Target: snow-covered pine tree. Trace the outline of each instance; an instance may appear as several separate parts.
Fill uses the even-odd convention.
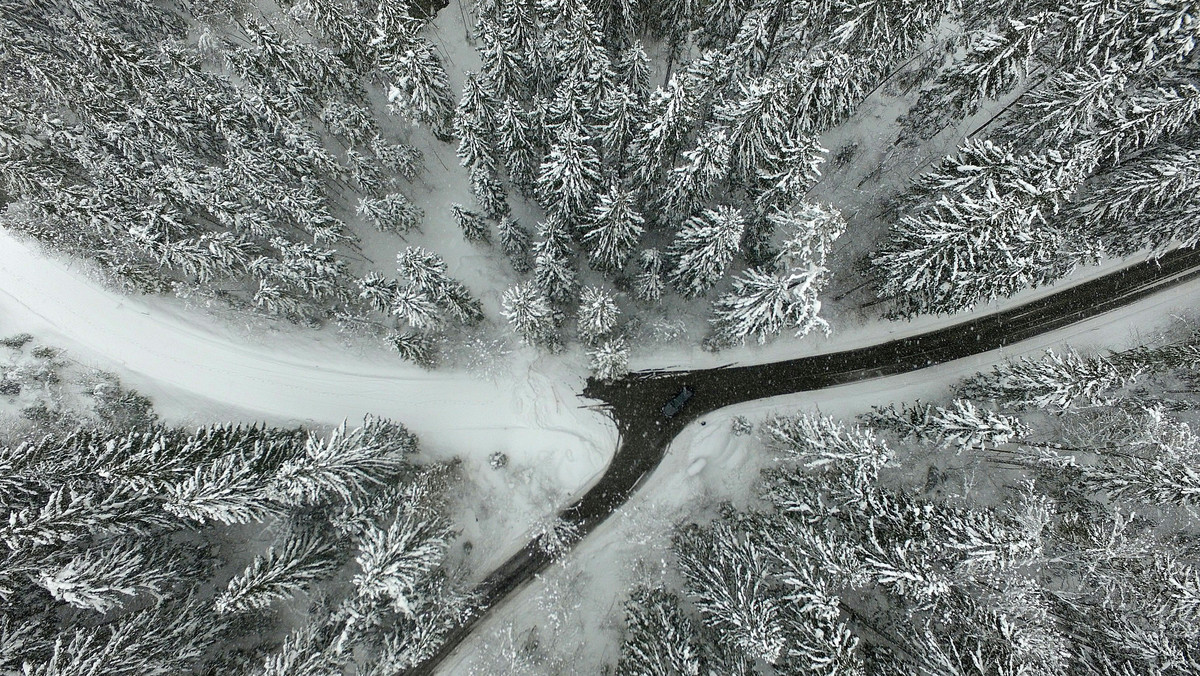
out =
[[[411,327],[418,330],[432,330],[440,326],[442,322],[439,309],[430,298],[427,292],[419,288],[414,283],[396,287],[392,293],[387,311],[401,320]]]
[[[151,598],[160,599],[170,585],[179,583],[183,572],[163,551],[144,542],[132,540],[119,540],[100,547],[85,550],[57,565],[49,562],[53,557],[47,556],[40,569],[32,576],[38,585],[55,599],[77,608],[105,614],[123,609],[127,603]]]
[[[1162,407],[1152,407],[1137,411],[1128,419],[1126,426],[1111,431],[1115,438],[1109,447],[1096,449],[1097,459],[1093,462],[1080,462],[1073,457],[1050,456],[1078,476],[1079,486],[1089,492],[1104,494],[1105,499],[1126,503],[1163,506],[1172,505],[1188,509],[1200,504],[1200,475],[1193,469],[1200,456],[1200,436],[1193,432],[1190,425],[1168,415]]]
[[[425,368],[431,368],[436,364],[435,344],[429,335],[414,331],[390,332],[386,338],[386,342],[399,354],[401,358],[414,363]]]
[[[721,297],[714,306],[714,346],[740,344],[753,335],[760,344],[783,330],[794,330],[797,337],[805,335],[816,327],[828,333],[830,327],[819,315],[821,304],[818,298],[826,283],[824,265],[832,243],[844,232],[845,222],[836,210],[804,202],[788,210],[773,212],[768,218],[773,230],[783,230],[786,238],[770,266],[775,271],[750,269],[734,279],[731,292]]]
[[[656,185],[662,171],[674,162],[674,158],[687,134],[695,123],[694,95],[701,92],[689,92],[684,77],[677,72],[672,74],[665,88],[659,88],[651,93],[645,105],[645,121],[637,131],[630,143],[626,165],[639,185]]]
[[[465,209],[462,204],[450,204],[451,213],[462,232],[465,241],[487,244],[491,244],[491,237],[487,223],[479,213]]]
[[[373,116],[370,110],[360,105],[344,100],[336,99],[327,102],[320,112],[318,117],[330,132],[343,140],[348,148],[359,147],[364,147],[374,138],[378,136],[378,129]]]
[[[419,150],[409,145],[402,143],[391,143],[379,135],[370,141],[370,147],[378,163],[385,168],[398,174],[408,180],[415,179],[422,166],[422,156]]]
[[[513,184],[532,196],[540,161],[540,155],[536,148],[540,139],[540,132],[534,127],[537,124],[534,113],[522,109],[518,100],[503,100],[500,105],[495,123],[499,159],[503,160],[503,164]]]
[[[1160,250],[1170,245],[1195,246],[1200,239],[1200,229],[1195,224],[1200,202],[1195,196],[1200,193],[1199,149],[1172,144],[1164,144],[1123,163],[1114,171],[1107,173],[1091,184],[1072,207],[1072,216],[1080,226],[1101,239],[1107,249],[1121,255],[1128,255],[1143,249]]]
[[[1051,12],[1041,12],[1024,18],[1005,18],[994,31],[978,31],[968,36],[965,52],[948,68],[942,71],[930,90],[929,106],[953,117],[974,113],[986,100],[993,100],[1012,90],[1028,73],[1038,49],[1052,21]]]
[[[432,44],[417,33],[424,23],[411,17],[406,9],[395,3],[383,3],[376,15],[371,46],[376,56],[379,70],[389,79],[387,96],[390,110],[415,122],[429,125],[435,134],[446,134],[449,128],[454,105],[446,71]]]
[[[750,268],[733,280],[731,292],[720,297],[714,305],[712,322],[714,329],[714,347],[741,344],[751,335],[760,344],[785,329],[795,328],[797,337],[805,335],[815,327],[829,332],[828,323],[819,317],[820,302],[816,297],[821,285],[817,284],[823,271],[818,268],[803,272],[795,271],[785,276],[766,273]]]
[[[677,235],[668,252],[673,264],[667,276],[684,297],[691,298],[702,295],[720,280],[739,249],[745,223],[743,216],[737,209],[729,206],[720,206],[714,209],[706,209],[702,213],[687,220]]]
[[[523,274],[531,270],[531,236],[528,230],[514,218],[506,215],[501,217],[497,227],[500,246],[515,271],[519,274]]]
[[[502,298],[502,313],[525,343],[532,345],[554,345],[557,341],[557,319],[549,302],[537,287],[529,281],[512,287],[505,292]]]
[[[701,676],[702,662],[696,642],[696,629],[680,608],[680,600],[673,594],[661,588],[637,587],[625,605],[626,630],[617,667],[619,673],[631,676]]]
[[[337,564],[336,552],[332,543],[324,542],[315,533],[303,533],[287,538],[283,544],[269,547],[265,553],[255,557],[250,565],[231,579],[214,601],[214,608],[220,613],[236,613],[264,609],[277,600],[287,598],[333,572]]]
[[[671,170],[666,178],[666,185],[660,200],[665,208],[674,214],[694,214],[711,195],[713,188],[729,174],[731,151],[727,130],[722,126],[711,123],[703,129],[696,141],[695,147],[682,153],[684,163]]]
[[[494,143],[492,126],[497,107],[497,103],[474,72],[465,72],[462,94],[454,116],[454,126],[456,135],[460,140],[458,155],[463,166],[472,168],[481,162],[488,163],[494,154]]]
[[[576,222],[584,216],[594,203],[603,183],[599,154],[596,149],[573,125],[561,127],[538,171],[537,184],[538,201],[546,210],[571,222]]]
[[[598,134],[605,152],[605,158],[613,158],[620,166],[624,161],[624,157],[630,141],[638,128],[643,123],[641,102],[628,85],[621,84],[611,88],[600,104],[597,112],[598,124]]]
[[[452,532],[449,523],[440,515],[426,507],[410,503],[399,506],[389,525],[370,523],[362,534],[355,561],[359,569],[352,580],[361,598],[386,600],[402,614],[407,614],[420,605],[422,596],[429,591],[432,574],[442,565]]]
[[[1025,438],[1030,430],[1015,416],[1005,415],[979,406],[966,399],[956,399],[947,407],[918,403],[876,407],[873,412],[860,417],[874,428],[893,430],[903,437],[910,436],[930,440],[949,446],[976,448],[992,447],[1006,444]]]
[[[594,345],[602,339],[609,335],[616,326],[620,312],[612,295],[602,287],[586,286],[581,290],[578,317],[578,327],[580,339],[590,345]]]
[[[786,209],[776,210],[767,216],[775,231],[783,233],[783,240],[775,261],[777,269],[804,268],[812,266],[824,266],[834,243],[845,231],[846,223],[840,212],[834,208],[808,202],[801,202]]]
[[[643,231],[644,219],[636,207],[635,195],[614,182],[606,193],[601,194],[591,214],[582,239],[589,250],[589,262],[593,268],[610,272],[619,271],[635,248]]]
[[[601,341],[594,349],[589,352],[590,360],[590,366],[595,377],[601,380],[615,380],[629,373],[629,348],[628,341],[621,335]]]
[[[166,488],[163,508],[169,513],[202,525],[213,522],[229,525],[261,522],[278,509],[277,505],[270,504],[264,492],[266,478],[247,459],[226,455],[197,467],[191,475]]]
[[[360,198],[356,212],[381,231],[402,235],[418,227],[424,215],[422,210],[411,202],[407,197],[400,193],[390,193],[380,198],[364,197]]]
[[[416,448],[416,437],[403,426],[387,420],[368,417],[360,427],[349,429],[345,423],[326,436],[310,432],[304,442],[304,451],[280,464],[267,486],[267,495],[284,504],[311,506],[332,503],[351,503],[363,499],[373,491],[396,481],[408,468],[407,456]]]
[[[857,471],[865,471],[871,477],[892,458],[892,452],[885,442],[877,437],[871,429],[863,427],[849,428],[830,417],[799,415],[795,416],[777,416],[764,421],[762,427],[764,439],[770,448],[786,453],[811,469],[842,465]]]
[[[787,640],[780,600],[773,591],[767,552],[751,539],[730,531],[728,524],[718,523],[710,529],[690,528],[676,536],[674,547],[685,580],[689,598],[699,611],[705,624],[714,630],[722,641],[751,660],[775,665],[784,658]]]
[[[1112,393],[1136,379],[1141,370],[1136,363],[1122,364],[1102,355],[1083,356],[1072,349],[1060,354],[1049,350],[1039,359],[1023,358],[1004,362],[995,366],[990,373],[979,373],[958,385],[958,394],[965,399],[992,399],[1017,409],[1032,408],[1060,410],[1077,405],[1097,405],[1109,403]]]
[[[575,294],[577,286],[577,277],[571,240],[562,217],[552,213],[538,227],[539,240],[534,244],[532,252],[534,257],[533,279],[538,288],[545,297],[554,302],[561,303],[566,302]]]
[[[483,318],[482,306],[462,283],[446,275],[447,268],[443,258],[420,247],[407,247],[404,251],[397,254],[397,268],[401,275],[409,279],[415,288],[427,295],[429,300],[465,324],[475,324]]]
[[[638,264],[640,271],[634,281],[634,292],[637,297],[646,302],[655,302],[661,298],[665,289],[665,262],[657,249],[651,248],[641,251],[638,257]]]
[[[344,672],[348,661],[347,656],[336,654],[322,645],[321,631],[324,627],[316,620],[311,622],[291,632],[286,636],[276,652],[269,654],[258,669],[252,673],[256,676],[325,676]]]
[[[881,275],[881,295],[896,300],[896,312],[905,316],[921,312],[954,313],[971,307],[980,302],[1006,297],[1024,288],[1038,286],[1062,277],[1090,255],[1094,247],[1049,225],[1040,208],[1008,192],[1002,195],[992,187],[980,198],[964,195],[954,200],[943,196],[934,206],[918,215],[903,215],[872,262]]]
[[[490,163],[480,163],[470,168],[469,177],[473,196],[486,217],[494,219],[500,218],[508,214],[510,210],[507,200],[507,193],[497,174],[495,166]]]

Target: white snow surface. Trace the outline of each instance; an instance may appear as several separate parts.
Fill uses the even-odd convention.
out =
[[[0,230],[0,336],[29,331],[40,341],[66,349],[70,358],[117,375],[129,386],[151,397],[159,414],[172,423],[201,424],[227,420],[312,425],[355,423],[368,413],[401,421],[420,436],[423,450],[435,458],[461,457],[469,480],[479,485],[483,503],[470,509],[479,523],[464,524],[466,538],[482,537],[487,546],[473,548],[481,571],[525,542],[528,528],[545,513],[552,513],[601,474],[616,445],[616,431],[604,416],[582,407],[587,402],[576,395],[583,385],[582,370],[568,360],[537,356],[532,350],[513,353],[514,369],[493,381],[447,370],[427,371],[407,364],[383,348],[347,349],[336,333],[265,323],[244,327],[171,298],[130,296],[106,289],[90,275],[86,264],[43,254],[39,246]],[[500,473],[487,467],[487,457],[498,450],[510,456],[509,470]]]

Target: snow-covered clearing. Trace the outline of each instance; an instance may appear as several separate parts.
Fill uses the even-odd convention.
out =
[[[199,424],[222,420],[265,421],[278,424],[303,423],[323,425],[359,420],[367,413],[394,418],[415,430],[431,457],[461,457],[469,479],[479,485],[483,499],[471,509],[479,523],[464,523],[465,538],[488,545],[473,548],[477,570],[485,570],[523,543],[532,523],[584,488],[602,472],[615,446],[615,431],[603,416],[585,408],[575,393],[583,386],[580,371],[567,360],[536,356],[530,350],[509,355],[518,362],[506,375],[491,381],[444,369],[431,373],[405,363],[379,346],[348,350],[335,332],[298,329],[287,325],[239,326],[169,298],[126,296],[100,287],[83,265],[44,255],[36,247],[0,230],[0,336],[29,331],[41,342],[67,349],[69,357],[118,375],[126,384],[152,398],[159,413],[168,421]],[[498,472],[487,467],[487,457],[497,450],[511,457],[508,469]]]

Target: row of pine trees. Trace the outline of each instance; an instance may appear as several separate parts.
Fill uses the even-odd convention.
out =
[[[943,676],[950,674],[1155,674],[1182,676],[1200,671],[1200,551],[1196,510],[1200,503],[1200,437],[1194,430],[1200,374],[1200,335],[1183,341],[1108,355],[1083,356],[1071,351],[1005,363],[960,383],[954,400],[944,405],[919,403],[877,408],[853,425],[811,414],[776,416],[759,424],[759,440],[779,459],[761,475],[755,508],[720,507],[715,518],[679,526],[672,540],[673,574],[664,585],[637,587],[626,604],[627,632],[616,673],[641,676],[674,674],[881,674]]]
[[[504,255],[519,281],[503,296],[501,314],[524,341],[555,350],[572,320],[602,377],[623,372],[631,336],[600,307],[628,314],[662,302],[667,291],[711,304],[711,348],[830,328],[820,316],[830,250],[849,225],[835,207],[807,200],[826,158],[819,138],[853,116],[862,101],[889,83],[921,86],[901,124],[901,141],[916,144],[945,133],[970,132],[957,154],[934,164],[881,213],[892,225],[869,258],[878,293],[896,315],[957,311],[1056,279],[1097,257],[1195,244],[1194,124],[1200,107],[1194,47],[1198,17],[1180,2],[954,3],[932,1],[673,0],[661,3],[566,0],[482,0],[473,6],[470,38],[482,66],[466,74],[457,104],[426,6],[406,0],[298,0],[260,6],[237,0],[46,2],[0,6],[6,49],[0,53],[0,187],[10,203],[8,223],[64,250],[90,257],[139,290],[191,288],[290,317],[334,318],[384,336],[405,358],[432,366],[440,334],[461,322],[470,328],[485,316],[468,288],[449,277],[437,253],[413,246],[400,253],[395,281],[367,267],[355,230],[365,226],[401,236],[421,230],[427,208],[448,213],[466,240]],[[406,194],[425,163],[416,145],[424,132],[454,144],[469,181],[472,204],[418,205]],[[513,200],[532,205],[540,217],[531,229],[513,215]],[[874,188],[884,201],[895,188],[886,180]],[[420,125],[416,131],[397,131],[399,120]],[[426,270],[411,278],[418,257]]]
[[[423,660],[470,609],[470,597],[448,557],[453,534],[444,495],[453,467],[416,462],[418,439],[401,424],[377,417],[329,431],[223,424],[187,429],[159,422],[148,401],[108,380],[96,387],[66,372],[57,351],[26,347],[27,335],[0,348],[20,356],[3,364],[6,398],[24,403],[22,421],[5,418],[0,452],[0,673],[43,676],[225,674],[307,676],[349,673],[389,675]]]

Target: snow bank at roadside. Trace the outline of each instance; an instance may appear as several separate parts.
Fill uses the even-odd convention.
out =
[[[507,377],[488,382],[464,373],[420,370],[385,351],[347,351],[331,333],[293,328],[249,331],[183,305],[175,299],[128,296],[106,290],[89,277],[86,266],[45,255],[37,247],[0,230],[0,336],[27,331],[43,342],[67,349],[71,359],[117,374],[126,384],[151,397],[161,415],[173,422],[198,423],[227,420],[330,424],[356,420],[369,413],[398,419],[421,436],[423,448],[434,457],[460,456],[470,479],[480,484],[485,500],[472,510],[479,523],[464,524],[464,536],[486,547],[475,547],[474,562],[482,569],[494,564],[523,543],[531,524],[597,479],[615,448],[616,431],[604,417],[586,408],[575,392],[582,387],[582,375],[567,360],[536,356],[531,352],[509,355],[519,361]],[[510,456],[510,468],[499,472],[487,468],[487,457],[497,450]]]

